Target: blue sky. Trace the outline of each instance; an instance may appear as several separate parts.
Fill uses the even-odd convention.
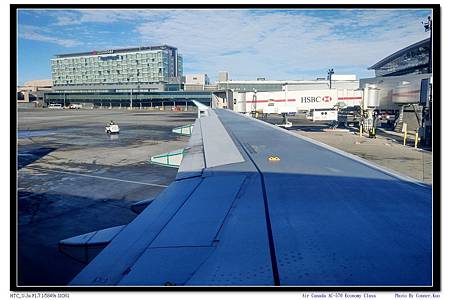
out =
[[[50,59],[56,54],[149,45],[166,44],[177,47],[184,57],[184,73],[207,73],[213,81],[217,79],[218,72],[224,70],[229,71],[231,80],[253,79],[260,77],[276,80],[295,79],[313,79],[326,76],[327,70],[332,66],[337,74],[355,74],[360,78],[374,76],[367,68],[386,56],[408,45],[428,37],[421,23],[432,11],[426,10],[270,10],[263,9],[245,10],[173,10],[20,10],[18,14],[18,83],[22,84],[29,80],[51,78]]]

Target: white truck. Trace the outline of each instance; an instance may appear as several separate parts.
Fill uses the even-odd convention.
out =
[[[338,119],[338,113],[337,109],[312,109],[307,115],[307,119],[314,121],[312,122],[321,121],[337,121]]]
[[[80,109],[82,108],[82,104],[73,103],[69,105],[69,109]]]
[[[52,103],[48,105],[48,108],[51,109],[61,109],[63,108],[61,104],[58,104]]]
[[[105,126],[105,133],[110,134],[118,134],[120,130],[119,125],[115,123],[112,120],[110,123]]]

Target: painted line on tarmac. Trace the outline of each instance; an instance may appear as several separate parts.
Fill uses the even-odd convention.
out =
[[[66,174],[70,175],[81,176],[100,179],[106,180],[110,180],[123,182],[136,184],[152,186],[165,188],[169,186],[166,185],[156,184],[142,182],[126,180],[122,179],[93,175],[78,173],[63,171],[54,170],[28,166],[24,168],[26,168],[47,172],[52,172]]]

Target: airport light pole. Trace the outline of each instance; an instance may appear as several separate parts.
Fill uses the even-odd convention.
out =
[[[431,128],[432,118],[432,89],[430,84],[429,86],[430,92],[429,99],[428,103],[423,107],[422,114],[422,122],[421,127],[424,128],[423,133],[421,139],[421,143],[429,147],[432,143],[431,138],[432,140],[432,132]],[[430,32],[429,52],[428,73],[432,74],[432,39],[433,35],[432,26],[432,20],[431,16],[428,16],[427,21],[422,23],[424,26],[425,32]]]
[[[252,116],[254,116],[256,114],[257,104],[257,90],[255,89],[253,89],[253,94],[252,98],[251,111]]]
[[[332,68],[328,70],[329,87],[331,90],[332,86],[332,76],[334,73],[334,69]]]
[[[429,54],[428,73],[432,73],[432,20],[431,16],[428,16],[428,18],[426,22],[421,21],[424,26],[425,32],[430,32],[430,37]]]
[[[132,97],[133,93],[133,89],[131,85],[130,99],[130,108],[134,107],[133,106],[133,101]]]

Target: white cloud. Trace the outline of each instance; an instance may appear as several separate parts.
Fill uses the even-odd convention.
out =
[[[52,43],[60,45],[64,47],[73,47],[79,45],[80,43],[79,41],[71,39],[66,39],[60,38],[55,36],[50,33],[45,33],[47,30],[35,26],[29,25],[19,25],[19,38],[23,39],[39,41]]]
[[[53,25],[65,26],[78,24],[93,23],[98,23],[109,24],[117,22],[124,22],[142,21],[146,19],[158,18],[164,10],[155,10],[143,9],[139,10],[133,9],[128,10],[124,9],[120,10],[116,9],[98,9],[94,10],[90,9],[83,9],[81,10],[50,10],[40,11],[40,14],[55,18]]]
[[[325,76],[325,74],[313,74],[333,66],[338,74],[342,70],[353,70],[361,74],[368,74],[366,68],[395,51],[427,37],[415,11],[375,10],[340,10],[338,14],[333,13],[319,14],[316,10],[306,14],[298,14],[287,11],[243,10],[213,10],[209,9],[189,10],[178,9],[172,10],[150,10],[49,10],[39,14],[50,16],[50,26],[39,28],[24,26],[19,37],[29,39],[49,42],[67,47],[71,47],[82,44],[76,40],[83,41],[83,47],[100,48],[111,48],[129,46],[167,44],[177,47],[184,56],[185,72],[205,72],[214,80],[219,70],[228,70],[234,79],[245,78],[251,79],[260,76],[276,79],[310,78],[314,76]],[[107,24],[103,27],[93,27],[92,24]],[[127,34],[128,28],[135,28]]]
[[[185,70],[207,72],[213,79],[219,70],[228,70],[234,78],[254,77],[267,74],[274,79],[304,77],[301,73],[292,75],[292,70],[308,70],[321,69],[333,66],[341,66],[347,69],[370,65],[399,49],[427,37],[419,21],[412,15],[399,16],[391,11],[364,11],[357,13],[352,11],[344,12],[349,18],[321,18],[314,15],[299,15],[282,12],[267,14],[253,14],[240,10],[226,10],[218,11],[204,10],[202,11],[176,11],[163,20],[144,22],[136,27],[136,31],[140,36],[142,41],[148,44],[166,43],[178,47],[185,56]],[[363,28],[367,31],[363,36],[351,31]],[[340,68],[335,68],[338,73]]]

